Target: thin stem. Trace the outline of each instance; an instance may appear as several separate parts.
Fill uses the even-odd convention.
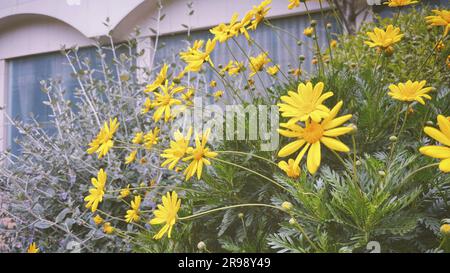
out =
[[[177,218],[181,221],[188,220],[189,220],[206,215],[211,213],[218,212],[235,208],[250,207],[263,207],[275,209],[282,211],[286,213],[286,211],[282,209],[282,208],[267,204],[253,203],[254,204],[250,203],[251,204],[241,204],[228,206],[205,211],[191,215],[191,216]]]
[[[212,160],[216,161],[233,166],[240,168],[256,175],[269,181],[270,182],[286,191],[288,191],[288,189],[287,189],[280,184],[274,180],[257,172],[250,169],[237,164],[222,160],[217,158],[213,158]]]
[[[266,158],[253,154],[244,152],[236,151],[214,151],[220,154],[227,154],[227,153],[231,154],[244,155],[257,158],[265,161],[273,165],[278,167],[278,164]]]

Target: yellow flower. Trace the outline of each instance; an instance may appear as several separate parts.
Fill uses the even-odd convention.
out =
[[[171,107],[175,105],[180,105],[182,101],[173,97],[184,90],[186,88],[182,86],[176,87],[173,83],[169,86],[167,81],[164,86],[161,86],[161,93],[155,93],[155,102],[153,105],[156,109],[153,115],[153,121],[158,122],[164,116],[164,121],[167,123],[172,116],[171,113]]]
[[[145,114],[149,112],[154,108],[154,104],[152,102],[150,98],[146,98],[145,102],[144,103],[143,107],[141,111],[142,114]]]
[[[167,159],[160,165],[163,167],[168,166],[168,170],[173,170],[180,160],[185,156],[188,149],[192,134],[192,129],[191,127],[185,137],[179,130],[174,133],[174,141],[170,141],[170,148],[165,150],[160,156]]]
[[[237,36],[239,30],[235,27],[238,23],[238,19],[239,15],[236,13],[234,13],[231,20],[229,24],[223,24],[223,23],[211,29],[210,32],[214,35],[216,36],[213,38],[221,43],[227,42],[226,41],[235,36]]]
[[[424,88],[426,84],[426,80],[419,82],[417,81],[413,82],[410,80],[405,83],[400,83],[397,85],[391,84],[389,87],[390,91],[388,95],[397,100],[409,102],[416,101],[424,105],[425,103],[424,99],[432,99],[427,93],[433,90],[432,86]]]
[[[251,77],[255,76],[258,72],[262,71],[265,65],[271,62],[271,60],[267,57],[267,53],[261,53],[261,54],[255,57],[250,57],[250,63],[249,65],[252,72],[250,75],[250,77]]]
[[[136,156],[138,151],[136,150],[132,151],[125,159],[125,164],[128,164],[126,165],[130,164],[136,160]]]
[[[236,75],[243,71],[245,69],[245,65],[241,62],[234,61],[230,61],[228,65],[224,68],[223,67],[223,71],[227,71],[230,76]]]
[[[272,76],[273,76],[277,75],[280,69],[279,65],[275,65],[275,66],[270,67],[267,69],[267,73]]]
[[[31,253],[37,253],[39,252],[39,248],[35,245],[37,244],[33,242],[33,243],[30,244],[27,250],[27,253],[33,254]]]
[[[292,118],[288,123],[295,123],[299,121],[306,121],[310,118],[316,122],[320,122],[324,118],[329,116],[330,109],[323,105],[324,101],[333,96],[333,92],[327,92],[323,95],[324,83],[320,82],[314,86],[310,81],[306,85],[302,83],[298,86],[297,94],[293,91],[289,91],[287,96],[281,96],[281,101],[285,102],[277,104],[280,108],[279,111],[281,112],[283,117]]]
[[[208,166],[212,163],[206,158],[215,158],[218,154],[209,150],[206,146],[211,130],[207,129],[203,135],[201,141],[200,140],[198,134],[195,139],[196,148],[189,147],[187,150],[188,157],[184,158],[183,161],[192,161],[186,169],[185,168],[184,174],[186,177],[186,181],[197,173],[197,179],[201,179],[202,172],[203,168],[203,164]]]
[[[89,195],[83,200],[87,202],[86,207],[87,208],[91,208],[91,211],[94,212],[98,209],[98,204],[102,202],[104,194],[105,194],[104,190],[107,178],[107,174],[101,168],[97,175],[97,178],[91,178],[91,182],[94,187],[89,190]]]
[[[107,222],[105,224],[104,222],[103,229],[104,233],[108,234],[112,234],[114,231],[115,230],[114,227],[111,226],[111,223]]]
[[[443,235],[450,236],[450,224],[444,224],[440,227],[440,231]]]
[[[293,69],[289,70],[289,73],[293,75],[294,76],[298,77],[302,75],[302,70],[298,68],[297,69]]]
[[[244,35],[244,36],[249,42],[251,38],[247,30],[248,25],[252,22],[251,21],[254,17],[253,11],[248,11],[250,12],[247,12],[243,19],[237,24],[235,26],[236,31],[240,34]]]
[[[189,106],[193,104],[192,100],[194,96],[194,89],[190,88],[185,92],[185,93],[181,95],[182,100],[185,102],[186,106]]]
[[[186,52],[181,52],[180,55],[181,59],[187,64],[186,70],[193,72],[199,72],[201,69],[204,63],[208,62],[212,66],[214,66],[210,58],[210,55],[214,49],[216,45],[216,40],[208,40],[204,51],[201,50],[204,44],[204,41],[195,41],[193,47],[188,49]]]
[[[136,133],[132,141],[132,143],[138,145],[138,144],[142,144],[144,135],[145,134],[141,132],[137,132],[139,133]]]
[[[304,33],[305,36],[310,37],[314,34],[314,28],[312,27],[308,27],[306,28],[305,28],[303,33]]]
[[[158,240],[162,238],[167,231],[168,235],[168,238],[171,238],[171,233],[174,226],[177,220],[178,216],[177,214],[180,208],[181,204],[181,199],[178,199],[178,196],[176,192],[167,193],[167,195],[162,197],[162,204],[157,205],[158,209],[153,212],[155,217],[150,222],[151,225],[156,225],[165,224],[163,227],[153,238]]]
[[[121,190],[120,193],[120,198],[124,198],[128,197],[131,193],[130,189],[130,185],[127,185],[127,187]]]
[[[213,94],[213,96],[215,101],[217,101],[221,98],[223,97],[224,91],[220,90],[216,92]]]
[[[147,149],[151,149],[154,145],[158,144],[159,139],[158,135],[159,135],[160,130],[157,126],[154,130],[148,133],[144,136],[144,147]]]
[[[393,25],[388,25],[386,29],[386,30],[381,29],[376,27],[373,32],[367,32],[367,34],[371,40],[372,41],[365,41],[365,44],[369,45],[369,47],[378,47],[386,50],[387,49],[393,45],[401,40],[404,35],[400,33],[400,28],[396,27],[395,29]]]
[[[443,26],[445,27],[443,36],[446,36],[450,30],[450,10],[432,10],[435,15],[431,16],[427,16],[426,19],[427,23],[431,25],[432,26]]]
[[[141,196],[135,196],[135,197],[134,201],[131,201],[131,210],[127,210],[126,214],[125,219],[127,223],[135,222],[139,221],[140,217],[140,209],[139,209],[141,202]]]
[[[119,126],[119,124],[117,120],[117,118],[113,119],[115,120],[110,119],[109,126],[105,121],[104,126],[96,137],[89,145],[91,147],[87,150],[88,154],[90,154],[97,153],[99,159],[103,157],[108,153],[109,149],[113,147],[114,146],[114,142],[112,139]]]
[[[384,4],[389,6],[390,7],[400,7],[409,5],[413,4],[418,3],[418,1],[408,0],[388,0],[388,2],[384,2]]]
[[[338,44],[339,43],[335,40],[331,40],[330,45],[331,48],[336,48]]]
[[[295,124],[280,124],[280,126],[288,129],[279,129],[280,134],[286,137],[293,138],[297,138],[297,140],[285,146],[279,151],[278,156],[282,157],[286,157],[303,148],[298,155],[295,161],[295,164],[299,164],[305,153],[309,150],[307,157],[307,165],[308,171],[312,174],[316,173],[321,163],[321,143],[325,145],[329,149],[341,152],[349,152],[350,150],[347,146],[336,138],[337,137],[348,133],[352,131],[353,127],[338,127],[350,119],[352,116],[351,114],[336,118],[337,115],[343,105],[342,100],[331,110],[328,117],[327,117],[320,123],[311,120],[306,121],[305,127]]]
[[[289,9],[293,9],[300,6],[300,0],[289,0],[288,10]]]
[[[285,171],[286,175],[291,178],[298,178],[300,175],[300,169],[299,164],[296,164],[295,161],[296,160],[290,159],[289,158],[288,163],[284,161],[279,162],[278,165],[281,170]]]
[[[145,90],[143,92],[150,93],[154,91],[162,85],[163,85],[167,78],[168,65],[166,64],[164,64],[161,70],[157,76],[155,80],[152,84],[147,85]]]
[[[435,128],[431,127],[425,127],[424,132],[429,136],[444,146],[427,146],[421,147],[419,151],[423,154],[430,157],[439,159],[443,160],[440,163],[439,168],[441,171],[446,173],[450,172],[450,120],[442,115],[438,115],[437,119],[439,130]]]
[[[270,10],[270,7],[267,7],[271,4],[272,0],[265,0],[258,6],[253,6],[253,8],[251,12],[254,16],[254,19],[249,27],[249,29],[254,30],[258,27],[259,23],[262,22],[267,15]]]
[[[210,87],[213,88],[215,88],[217,86],[217,82],[214,80],[213,79],[210,83]]]
[[[93,220],[96,225],[101,225],[99,224],[103,223],[104,220],[103,219],[100,215],[96,215],[93,219]]]

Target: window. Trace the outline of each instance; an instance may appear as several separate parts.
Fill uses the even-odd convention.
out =
[[[59,52],[17,58],[8,60],[8,115],[14,120],[20,120],[26,122],[30,122],[34,118],[47,130],[51,133],[53,129],[50,122],[51,109],[42,103],[49,100],[47,95],[41,91],[41,80],[56,79],[60,79],[66,92],[65,96],[69,99],[74,100],[73,90],[79,85],[76,79],[71,76],[72,70],[68,63],[66,57]],[[8,141],[7,146],[15,153],[19,153],[19,148],[14,140],[20,136],[18,130],[11,125],[8,128]],[[86,58],[95,59],[95,48],[86,48],[80,50],[79,55]]]
[[[281,65],[286,71],[289,65],[298,66],[298,55],[304,55],[306,59],[302,68],[308,71],[312,69],[311,62],[312,56],[313,40],[305,37],[302,31],[309,26],[309,19],[307,15],[300,15],[284,18],[271,20],[272,24],[284,30],[275,30],[265,25],[261,24],[255,32],[251,32],[252,38],[256,40],[260,47],[270,52],[270,56],[274,63]],[[187,47],[187,41],[193,41],[199,39],[207,39],[213,37],[208,30],[194,31],[189,38],[186,33],[160,37],[159,48],[155,60],[156,65],[162,62],[173,62],[177,60],[176,54]],[[246,57],[231,39],[228,43],[229,49],[226,44],[218,44],[211,57],[215,64],[225,64],[234,59],[230,53],[230,49],[239,61],[245,61]],[[326,15],[325,21],[320,14],[316,13],[312,17],[320,23],[317,28],[318,34],[318,38],[322,46],[326,46],[328,40],[325,31],[324,25],[329,22],[334,22],[334,18],[330,15]],[[260,52],[257,47],[250,47],[242,36],[238,38],[240,44],[244,46],[244,50],[250,55],[260,54]],[[298,39],[303,40],[303,45],[299,46],[296,39],[286,33],[291,33]]]

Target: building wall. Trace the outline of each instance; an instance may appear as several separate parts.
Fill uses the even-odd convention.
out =
[[[138,47],[146,49],[148,53],[140,60],[141,64],[150,66],[151,54],[148,49],[152,47],[152,37],[155,33],[149,32],[150,28],[157,29],[161,36],[167,37],[175,33],[181,33],[186,31],[182,24],[189,25],[192,31],[200,31],[221,23],[226,23],[236,11],[242,15],[254,5],[260,4],[261,0],[163,0],[163,8],[158,14],[157,0],[7,0],[0,0],[0,110],[0,134],[0,151],[6,147],[7,131],[8,125],[4,108],[10,108],[8,94],[10,93],[7,72],[12,63],[22,62],[24,58],[32,61],[33,57],[26,56],[36,55],[36,63],[46,53],[59,51],[62,46],[69,47],[76,45],[83,47],[91,44],[91,39],[104,36],[112,29],[115,42],[125,41],[136,26],[140,27],[143,31],[141,41]],[[285,17],[305,13],[305,9],[299,8],[291,11],[287,9],[286,1],[273,0],[270,18]],[[192,2],[195,13],[189,17],[187,2]],[[313,11],[319,9],[319,4],[312,2],[307,5]],[[158,25],[154,19],[163,14],[166,18]],[[58,64],[53,61],[51,65],[65,65],[62,63]],[[103,23],[109,18],[108,27]],[[20,72],[15,71],[15,76],[20,76]],[[35,88],[36,82],[29,85]],[[34,89],[29,92],[39,92]],[[48,71],[58,70],[54,68]]]

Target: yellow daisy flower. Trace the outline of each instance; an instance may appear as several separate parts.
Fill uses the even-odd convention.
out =
[[[125,159],[125,164],[128,164],[126,165],[130,164],[136,160],[136,156],[138,151],[136,150],[132,151]]]
[[[151,111],[154,107],[154,105],[150,98],[146,98],[145,102],[144,103],[143,107],[141,111],[142,114],[145,114]]]
[[[31,243],[27,250],[27,253],[31,254],[33,253],[37,253],[39,252],[39,248],[35,245],[37,244],[33,242],[34,243]]]
[[[365,45],[366,44],[370,47],[378,47],[386,50],[387,49],[393,45],[401,40],[404,35],[400,33],[400,28],[396,27],[395,29],[393,25],[388,25],[386,29],[387,30],[385,30],[375,27],[373,32],[367,32],[368,37],[372,40],[370,41],[365,41]]]
[[[265,65],[271,62],[271,61],[267,56],[269,55],[266,53],[261,53],[261,54],[255,57],[250,57],[250,64],[249,62],[250,70],[253,72],[250,74],[250,78],[251,77],[255,76],[258,72],[262,71]]]
[[[435,88],[429,87],[424,88],[426,84],[426,80],[419,82],[417,81],[413,82],[410,80],[405,83],[400,83],[397,85],[391,84],[389,87],[390,91],[388,95],[397,100],[409,102],[416,101],[424,105],[425,103],[424,99],[432,99],[427,93],[433,90]]]
[[[131,193],[130,189],[130,185],[127,185],[127,187],[121,190],[120,193],[120,198],[124,198],[128,197]]]
[[[435,128],[431,127],[425,127],[424,132],[429,136],[434,139],[438,142],[444,146],[427,146],[421,147],[419,151],[423,154],[430,157],[439,159],[443,160],[440,163],[439,168],[441,171],[446,173],[450,172],[450,119],[449,119],[442,115],[438,115],[437,119],[439,130]]]
[[[270,67],[267,69],[267,73],[272,76],[273,76],[277,75],[280,70],[280,69],[279,65],[275,65],[275,66]]]
[[[300,0],[289,0],[288,10],[289,9],[293,9],[300,6]]]
[[[162,238],[167,231],[168,235],[168,238],[171,238],[172,229],[175,224],[177,220],[178,216],[177,214],[180,208],[181,204],[181,199],[178,199],[178,196],[176,192],[167,193],[167,195],[162,197],[162,204],[157,205],[158,209],[153,212],[155,217],[149,223],[152,225],[156,225],[165,224],[163,227],[153,238],[158,240]]]
[[[105,224],[104,222],[103,228],[103,232],[107,234],[112,234],[114,231],[115,230],[114,227],[111,226],[111,223],[107,222]]]
[[[384,2],[384,4],[389,6],[390,7],[400,7],[409,5],[418,3],[418,1],[408,0],[388,0],[388,2]]]
[[[278,163],[278,167],[285,172],[288,177],[293,178],[298,178],[300,175],[300,169],[299,164],[296,164],[294,159],[289,159],[288,162],[282,161]]]
[[[138,144],[142,144],[144,137],[144,133],[142,132],[138,132],[138,134],[137,132],[132,140],[132,143],[138,145]]]
[[[159,142],[159,137],[158,137],[160,130],[157,126],[154,130],[150,132],[146,134],[145,133],[144,140],[144,144],[143,144],[146,149],[150,149]]]
[[[100,215],[96,215],[93,219],[93,220],[96,225],[101,225],[99,224],[103,223],[104,220],[103,219]]]
[[[306,121],[305,127],[295,124],[280,124],[280,126],[285,128],[288,130],[282,129],[278,130],[281,135],[291,138],[297,138],[297,140],[285,146],[279,151],[278,156],[282,157],[286,157],[296,152],[302,148],[295,161],[295,164],[299,164],[305,153],[309,150],[307,157],[307,165],[308,171],[312,174],[316,173],[321,163],[321,143],[325,145],[328,148],[340,152],[349,152],[350,150],[347,146],[336,138],[337,137],[351,132],[354,129],[350,127],[338,127],[350,119],[352,116],[351,114],[336,118],[336,117],[344,102],[341,101],[331,110],[328,117],[327,117],[320,123],[313,121]]]
[[[131,210],[127,210],[126,214],[125,219],[127,223],[135,222],[139,221],[140,217],[140,212],[141,196],[135,196],[135,197],[134,201],[131,201]]]
[[[223,24],[223,23],[211,29],[210,28],[210,33],[212,33],[215,37],[213,38],[221,43],[225,42],[231,38],[238,35],[238,28],[237,30],[236,26],[238,23],[238,19],[239,15],[238,13],[234,13],[231,19],[229,24]]]
[[[253,6],[252,13],[254,15],[254,19],[248,29],[255,30],[258,26],[264,19],[267,15],[271,8],[269,6],[272,2],[272,0],[264,0],[261,4],[257,6]]]
[[[115,119],[110,119],[109,126],[105,121],[104,126],[96,137],[89,145],[90,147],[87,151],[88,155],[89,154],[97,153],[99,159],[105,156],[108,152],[114,145],[114,141],[112,139],[119,126],[119,124],[117,118],[113,118]]]
[[[213,94],[214,99],[216,102],[221,98],[223,97],[224,93],[224,91],[220,90],[216,92]]]
[[[150,93],[154,91],[162,85],[163,85],[167,78],[168,65],[166,64],[164,64],[161,70],[157,76],[155,80],[152,84],[147,85],[144,91],[146,93]]]
[[[433,10],[432,12],[436,15],[428,16],[426,18],[427,23],[431,25],[432,26],[443,26],[445,27],[443,36],[446,36],[450,30],[450,10]]]
[[[181,86],[176,86],[172,83],[170,86],[167,81],[164,86],[160,86],[162,92],[158,93],[155,92],[155,101],[153,105],[156,110],[153,115],[153,121],[158,122],[164,115],[164,121],[167,123],[172,116],[171,111],[172,106],[181,104],[181,100],[175,98],[175,95],[185,90],[185,87]]]
[[[186,52],[180,52],[180,58],[187,64],[186,69],[188,71],[195,72],[199,72],[202,68],[203,64],[207,62],[212,66],[214,66],[211,60],[210,55],[213,51],[216,45],[216,40],[208,40],[205,47],[205,51],[200,50],[203,48],[204,41],[196,41],[193,47],[188,49]]]
[[[210,149],[206,147],[211,130],[212,129],[207,129],[203,135],[201,141],[200,140],[198,134],[195,139],[196,148],[189,147],[187,151],[188,157],[184,158],[183,161],[192,161],[186,169],[185,168],[184,174],[186,177],[186,181],[192,177],[197,172],[197,179],[201,179],[202,172],[203,168],[203,164],[208,166],[212,163],[206,158],[215,158],[218,154],[214,152],[210,151]]]
[[[302,83],[298,86],[297,93],[293,91],[289,91],[287,96],[281,96],[281,101],[285,103],[279,103],[278,105],[283,117],[292,118],[288,123],[295,123],[299,121],[306,121],[311,118],[315,122],[320,122],[324,118],[329,116],[330,109],[323,105],[324,101],[333,96],[333,92],[327,92],[323,94],[324,87],[324,83],[320,82],[314,86],[310,81],[306,85]]]
[[[188,149],[192,134],[192,129],[191,127],[185,137],[179,130],[174,133],[174,141],[170,141],[170,148],[165,150],[161,156],[166,159],[161,165],[163,167],[169,166],[168,167],[169,170],[173,170],[180,160],[185,156]]]
[[[104,194],[105,194],[104,190],[107,178],[107,174],[101,168],[97,175],[97,178],[91,178],[91,182],[94,187],[89,190],[89,195],[83,200],[87,202],[86,207],[87,208],[91,208],[91,211],[94,212],[98,209],[98,204],[102,202]]]

